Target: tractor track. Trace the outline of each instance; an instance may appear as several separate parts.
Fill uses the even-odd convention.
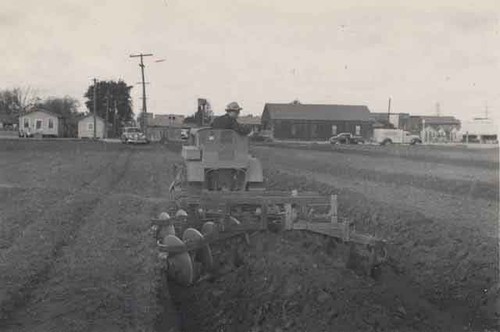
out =
[[[40,287],[50,279],[50,273],[54,268],[58,261],[64,254],[64,249],[72,245],[75,241],[79,231],[86,222],[88,217],[92,214],[96,207],[103,199],[105,195],[113,191],[113,190],[123,178],[129,168],[132,150],[125,150],[125,160],[123,164],[121,159],[117,158],[106,164],[103,172],[99,172],[92,180],[81,182],[78,190],[74,192],[61,203],[63,211],[71,212],[72,221],[70,226],[61,238],[57,239],[52,249],[48,251],[48,257],[44,257],[46,262],[40,268],[21,284],[9,290],[0,290],[0,329],[11,327],[14,322],[13,317],[19,312],[23,310],[33,297],[33,292]],[[86,200],[83,191],[90,188],[95,184],[105,183],[108,178],[112,179],[108,182],[105,190],[98,192],[98,196]],[[9,256],[6,252],[2,257]],[[118,168],[118,172],[113,171]]]

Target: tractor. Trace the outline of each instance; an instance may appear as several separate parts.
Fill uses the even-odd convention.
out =
[[[190,145],[183,146],[182,153],[184,164],[180,167],[176,181],[170,189],[174,190],[175,185],[181,184],[182,189],[190,192],[223,191],[264,191],[263,181],[264,182],[262,167],[259,160],[249,154],[248,145],[248,137],[239,135],[234,130],[203,128],[191,133]]]
[[[249,232],[303,230],[327,235],[352,244],[360,245],[367,249],[369,270],[384,261],[387,255],[384,241],[371,236],[357,233],[350,222],[337,216],[337,195],[324,196],[314,192],[282,191],[270,191],[265,188],[263,171],[260,161],[249,153],[248,137],[240,135],[232,130],[207,128],[203,128],[196,130],[192,130],[189,142],[182,147],[182,165],[174,165],[175,178],[170,186],[171,200],[174,204],[171,211],[162,213],[159,218],[151,220],[161,257],[167,262],[167,271],[170,278],[183,285],[188,286],[213,273],[214,262],[209,244],[236,236],[244,236],[249,244]]]

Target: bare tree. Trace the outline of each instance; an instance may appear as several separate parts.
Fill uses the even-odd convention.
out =
[[[11,89],[0,90],[0,114],[4,116],[11,117],[16,117],[22,112],[26,110],[41,100],[36,96],[36,91],[29,86],[27,87],[18,87]]]

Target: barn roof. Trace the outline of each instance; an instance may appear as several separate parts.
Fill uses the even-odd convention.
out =
[[[264,113],[268,112],[268,116],[272,119],[291,120],[319,120],[342,121],[370,121],[370,113],[368,107],[363,105],[355,105],[311,104],[285,104],[267,103],[264,108]]]

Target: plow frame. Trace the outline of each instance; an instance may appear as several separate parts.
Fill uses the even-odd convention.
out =
[[[176,197],[177,208],[188,209],[193,207],[204,210],[202,214],[198,216],[197,222],[202,223],[208,221],[214,221],[217,225],[217,231],[200,242],[177,247],[165,246],[158,242],[158,249],[162,252],[172,254],[195,250],[212,243],[240,235],[248,236],[248,232],[264,231],[269,229],[269,220],[281,220],[283,231],[306,231],[324,235],[340,240],[345,243],[349,243],[363,246],[368,249],[370,266],[375,266],[385,261],[387,257],[386,242],[374,236],[358,233],[347,219],[339,218],[337,213],[338,207],[337,195],[323,196],[313,192],[303,192],[263,191],[254,192],[248,191],[222,192],[209,191],[195,195],[189,194]],[[231,209],[244,205],[260,208],[261,212],[257,223],[244,220],[239,220],[231,216]],[[283,207],[279,213],[273,213],[269,207],[275,205]],[[314,208],[325,208],[329,213],[314,214]],[[165,225],[165,221],[154,219],[151,222],[155,225]],[[223,222],[229,218],[236,222],[228,225]],[[173,218],[168,222],[174,225],[177,221]]]

